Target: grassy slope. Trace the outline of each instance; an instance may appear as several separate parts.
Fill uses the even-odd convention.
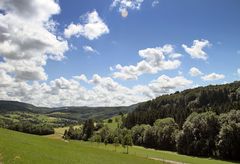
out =
[[[180,163],[202,164],[227,164],[240,163],[238,162],[234,162],[218,160],[213,159],[209,158],[202,158],[189,156],[177,154],[176,152],[166,151],[157,150],[151,149],[147,149],[142,147],[136,146],[132,146],[134,147],[129,148],[129,154],[141,157],[150,158],[154,158],[161,159],[165,160],[176,161]],[[98,143],[90,144],[85,142],[85,144],[105,150],[115,151],[115,149],[113,145],[109,145],[105,146],[104,144],[96,144]],[[120,153],[127,151],[125,149],[120,146],[118,147],[117,148],[117,152]]]
[[[76,141],[65,142],[61,140],[55,140],[38,136],[30,135],[12,131],[4,129],[0,129],[0,149],[1,159],[5,164],[12,163],[21,163],[28,164],[37,163],[35,164],[42,163],[46,164],[51,163],[51,164],[55,163],[60,164],[68,163],[75,164],[73,163],[89,164],[102,163],[107,164],[109,163],[114,164],[137,163],[141,164],[145,164],[159,163],[159,162],[132,155],[128,155],[120,153],[117,153],[91,146],[91,144],[82,142]]]
[[[175,152],[166,151],[162,151],[158,150],[148,149],[142,147],[136,146],[134,146],[130,148],[130,154],[133,155],[146,158],[146,157],[151,158],[157,158],[166,160],[177,161],[181,163],[203,164],[228,164],[237,163],[235,162],[230,162],[218,160],[216,160],[208,158],[201,158],[188,156],[184,155],[180,155]],[[87,142],[74,141],[76,142],[80,142],[83,145],[104,150],[115,151],[115,149],[113,145],[109,145],[105,146],[104,144],[100,144]],[[47,137],[57,139],[61,139],[62,134],[63,135],[65,128],[56,128],[55,131],[56,133],[52,135],[47,136]],[[117,149],[117,153],[121,153],[121,154],[126,151],[120,146]]]

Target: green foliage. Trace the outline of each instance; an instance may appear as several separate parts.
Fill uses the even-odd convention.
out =
[[[114,141],[113,141],[115,149],[116,152],[116,147],[118,147],[120,143],[119,138],[118,137],[114,137]]]
[[[52,126],[45,124],[32,124],[32,123],[28,121],[14,122],[10,120],[6,121],[8,122],[2,122],[2,127],[13,130],[26,133],[40,135],[45,135],[54,134],[54,128]]]
[[[129,113],[123,123],[124,127],[131,128],[138,124],[146,124],[153,125],[156,120],[169,117],[174,118],[179,127],[183,127],[182,126],[186,119],[192,112],[196,112],[200,113],[201,112],[212,111],[218,114],[224,113],[229,111],[233,109],[240,109],[240,94],[239,90],[240,86],[240,82],[233,82],[235,83],[220,85],[212,86],[212,85],[205,87],[201,87],[193,89],[189,89],[181,92],[177,92],[173,94],[168,95],[164,95],[150,101],[145,102],[140,104],[133,112]]]
[[[83,126],[84,127],[76,128],[72,127],[74,126],[70,126],[68,130],[65,130],[65,132],[63,138],[66,139],[85,140],[83,141],[85,141],[89,140],[92,136],[95,128],[94,125],[94,123],[92,119],[88,119],[90,120],[86,120]]]
[[[73,139],[78,140],[82,139],[82,128],[81,127],[79,128],[75,128],[72,126],[70,126],[68,130],[65,130],[63,137],[65,139]]]
[[[111,119],[112,118],[108,119],[108,123],[112,123],[114,121]]]
[[[226,114],[222,114],[220,117],[220,121],[222,124],[222,126],[219,135],[219,139],[217,145],[217,149],[218,147],[220,157],[227,159],[229,159],[240,160],[239,151],[240,153],[240,111],[238,111],[234,110]]]
[[[173,118],[166,118],[164,119],[159,119],[155,121],[154,126],[146,125],[137,125],[132,128],[132,134],[133,142],[135,145],[139,145],[151,148],[153,148],[165,150],[175,150],[175,144],[176,146],[175,139],[176,135],[178,131],[178,127]]]
[[[133,144],[131,133],[132,132],[128,131],[127,134],[124,135],[122,139],[122,142],[121,143],[124,148],[126,147],[127,148],[127,152],[126,152],[128,155],[129,151],[129,146],[132,146]]]
[[[157,136],[156,145],[158,149],[169,150],[173,150],[177,149],[175,147],[176,143],[175,141],[176,135],[178,132],[178,126],[175,122],[173,118],[167,118],[163,119],[158,119],[154,124],[155,129],[156,127],[156,134]]]
[[[144,144],[144,134],[146,130],[150,128],[150,125],[146,125],[142,124],[143,125],[137,125],[131,128],[133,129],[131,129],[132,133],[133,142],[136,146],[137,145],[143,146]]]
[[[189,155],[202,156],[210,156],[215,155],[216,149],[216,144],[215,144],[220,127],[218,117],[215,113],[211,112],[207,112],[199,114],[195,113],[194,113],[189,116],[183,126],[183,129],[179,134],[177,138],[177,151],[180,153]]]
[[[92,119],[88,119],[90,120],[86,120],[83,126],[82,139],[86,141],[93,135],[94,127],[94,123]]]

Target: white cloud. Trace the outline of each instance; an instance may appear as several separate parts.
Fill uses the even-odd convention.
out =
[[[189,70],[189,74],[194,77],[197,76],[204,74],[198,69],[199,68],[193,67]]]
[[[99,52],[90,46],[85,45],[84,47],[83,45],[83,50],[88,53],[88,52],[92,53],[96,53],[99,54]]]
[[[203,51],[203,48],[207,47],[211,47],[209,46],[211,45],[208,40],[194,40],[193,43],[194,44],[190,47],[186,46],[188,45],[183,44],[182,46],[187,53],[193,58],[207,60],[208,56],[206,52]]]
[[[119,12],[121,13],[122,17],[127,17],[128,15],[128,11],[129,9],[134,10],[140,10],[141,6],[141,4],[145,1],[143,0],[113,0],[113,2],[110,7],[110,8],[114,8],[117,7]]]
[[[169,70],[178,68],[181,64],[182,63],[178,60],[172,60],[170,55],[175,54],[175,53],[172,45],[164,45],[163,47],[149,48],[141,50],[138,53],[141,58],[143,58],[143,60],[139,62],[135,65],[123,66],[119,64],[114,67],[118,70],[117,71],[113,73],[113,77],[122,79],[127,80],[132,79],[136,79],[141,75],[145,73],[155,74],[156,73],[163,70]]]
[[[173,90],[177,88],[186,87],[193,83],[192,82],[192,81],[186,79],[182,76],[177,76],[172,78],[165,75],[161,75],[157,80],[153,80],[149,85],[153,92],[159,94],[173,92]]]
[[[240,77],[240,68],[237,69],[237,73]]]
[[[152,3],[152,7],[154,7],[158,5],[159,4],[159,0],[154,0]]]
[[[79,76],[73,76],[74,79],[86,82],[88,82],[88,80],[86,76],[87,75],[82,74]]]
[[[170,54],[169,57],[169,58],[174,59],[176,59],[182,57],[182,54],[176,53],[172,53],[174,54]]]
[[[222,74],[213,73],[200,77],[205,81],[209,81],[220,80],[225,78],[225,75]]]
[[[26,0],[20,0],[16,1],[10,0],[2,0],[2,2],[0,4],[0,8],[6,11],[6,13],[11,13],[16,16],[21,17],[21,19],[27,19],[36,22],[36,21],[40,23],[47,21],[51,18],[52,15],[61,13],[60,12],[60,8],[58,4],[53,0],[30,0],[32,1]]]
[[[99,15],[95,9],[93,12],[88,12],[86,15],[82,16],[84,24],[79,24],[81,23],[76,24],[72,23],[64,30],[64,34],[66,38],[70,38],[73,36],[79,37],[82,36],[90,40],[98,39],[101,36],[109,33],[109,28],[99,16]]]
[[[85,75],[75,76],[71,79],[67,79],[63,77],[53,80],[48,83],[44,83],[34,82],[30,84],[26,82],[18,82],[12,81],[11,77],[8,77],[0,72],[0,77],[1,81],[0,83],[4,88],[4,90],[0,90],[0,95],[2,99],[15,100],[22,101],[42,106],[85,106],[117,106],[128,105],[148,100],[157,96],[174,92],[174,91],[185,88],[190,86],[192,82],[188,80],[181,76],[174,77],[170,77],[163,75],[145,85],[139,85],[131,87],[126,87],[118,83],[109,77],[102,77],[96,74],[92,76],[92,79],[88,80]],[[82,80],[86,81],[92,85],[92,87],[87,89],[80,84],[81,79]],[[2,82],[6,82],[5,84],[1,83]],[[9,82],[6,81],[7,78]]]
[[[0,69],[0,88],[3,87],[5,87],[11,85],[13,83],[14,79],[10,76],[3,70]]]
[[[49,23],[54,24],[51,18],[54,14],[60,14],[60,8],[58,4],[53,0],[33,0],[30,2],[26,0],[16,1],[3,0],[0,4],[0,9],[4,10],[6,14],[0,14],[0,55],[3,59],[4,64],[12,68],[4,71],[6,73],[14,77],[18,80],[46,80],[47,76],[43,68],[46,64],[47,59],[57,60],[61,60],[65,57],[64,54],[68,49],[68,42],[61,39],[49,30]]]

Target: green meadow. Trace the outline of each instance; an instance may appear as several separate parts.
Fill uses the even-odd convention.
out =
[[[108,150],[100,149],[96,147],[92,147],[90,143],[88,144],[77,141],[66,142],[62,140],[57,140],[33,135],[25,134],[4,129],[0,129],[0,158],[2,163],[7,164],[17,163],[24,164],[30,164],[34,163],[36,164],[40,163],[45,164],[54,164],[52,163],[61,164],[93,164],[97,163],[112,164],[123,164],[128,163],[151,164],[158,163],[158,161],[150,160],[142,157],[138,157],[134,155],[129,155],[121,153],[116,153]]]
[[[60,164],[72,164],[76,163],[85,164],[97,164],[101,163],[108,164],[116,164],[137,163],[141,164],[164,163],[170,163],[175,162],[175,164],[185,163],[202,164],[230,164],[235,162],[230,162],[224,161],[205,158],[200,158],[181,155],[177,154],[174,152],[165,151],[161,151],[134,146],[130,148],[129,154],[125,154],[125,149],[120,146],[116,148],[112,145],[107,145],[95,143],[78,141],[65,141],[61,139],[59,134],[64,130],[62,129],[58,129],[58,134],[54,135],[57,137],[50,136],[44,137],[33,135],[26,134],[9,130],[4,129],[0,129],[0,163],[8,164],[17,163],[29,164],[36,163],[51,164],[55,163]]]

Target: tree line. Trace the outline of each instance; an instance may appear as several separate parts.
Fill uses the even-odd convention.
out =
[[[107,144],[115,144],[115,149],[120,145],[126,148],[128,154],[128,147],[134,145],[132,144],[151,148],[165,150],[176,151],[181,154],[208,157],[215,157],[225,159],[240,160],[239,154],[240,150],[240,110],[232,110],[229,112],[218,115],[214,112],[211,111],[200,113],[193,112],[186,120],[181,129],[173,118],[157,119],[152,125],[146,124],[136,125],[129,129],[123,127],[113,130],[100,123],[95,124],[93,120],[87,120],[81,128],[73,128],[72,126],[67,130],[65,132],[63,137],[66,139],[75,139],[88,141]]]
[[[45,124],[34,124],[28,121],[20,121],[16,122],[9,120],[4,120],[6,121],[1,120],[0,123],[0,127],[5,128],[12,130],[13,130],[26,133],[38,135],[45,135],[54,134],[54,128],[52,126]]]

